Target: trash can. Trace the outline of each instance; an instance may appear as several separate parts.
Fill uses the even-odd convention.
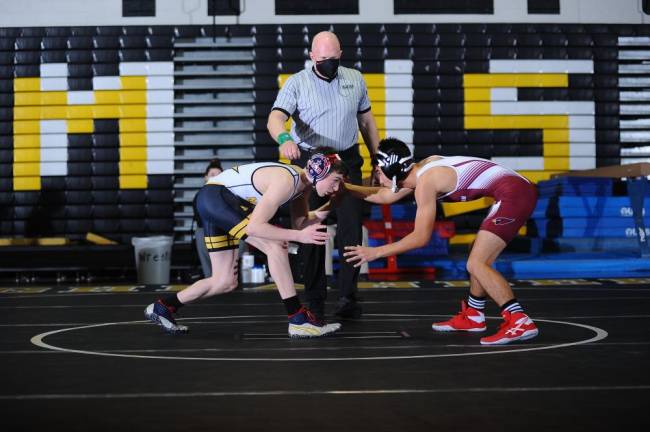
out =
[[[170,279],[171,252],[173,240],[171,236],[151,236],[149,237],[133,237],[132,241],[135,251],[136,268],[139,284],[168,284]]]

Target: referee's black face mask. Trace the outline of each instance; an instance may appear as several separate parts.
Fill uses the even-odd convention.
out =
[[[325,77],[329,79],[333,79],[337,74],[338,68],[340,64],[340,58],[331,58],[320,61],[316,62],[316,67],[319,73]]]

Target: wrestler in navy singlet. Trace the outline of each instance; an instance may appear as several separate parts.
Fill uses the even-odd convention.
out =
[[[246,238],[245,229],[248,224],[249,216],[253,211],[256,203],[262,198],[262,192],[255,187],[253,177],[258,170],[270,167],[278,167],[286,169],[293,176],[293,190],[287,202],[293,200],[301,194],[298,189],[300,181],[300,173],[297,167],[274,162],[262,162],[236,166],[226,170],[216,176],[209,179],[205,186],[198,192],[196,202],[198,212],[204,227],[206,247],[211,252],[238,248],[240,241]]]

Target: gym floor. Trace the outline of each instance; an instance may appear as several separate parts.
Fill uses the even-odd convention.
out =
[[[457,312],[467,291],[462,282],[365,283],[361,293],[365,313],[361,320],[344,322],[341,332],[332,337],[314,340],[292,340],[287,337],[286,317],[277,293],[269,289],[241,290],[185,307],[179,317],[191,329],[188,335],[170,336],[143,319],[143,308],[161,294],[152,287],[15,287],[0,289],[0,350],[2,425],[4,431],[64,430],[69,431],[167,431],[235,430],[400,431],[465,430],[498,431],[521,426],[527,431],[569,430],[650,430],[650,311],[650,279],[597,280],[516,282],[515,294],[540,329],[540,335],[531,341],[499,347],[480,346],[480,334],[434,333],[429,325]],[[500,322],[496,306],[488,305],[488,335],[496,330]]]

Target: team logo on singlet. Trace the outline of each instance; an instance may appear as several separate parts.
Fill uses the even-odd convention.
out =
[[[493,224],[498,226],[502,225],[506,225],[514,222],[515,220],[514,218],[500,217],[495,217],[497,218],[492,219]]]

